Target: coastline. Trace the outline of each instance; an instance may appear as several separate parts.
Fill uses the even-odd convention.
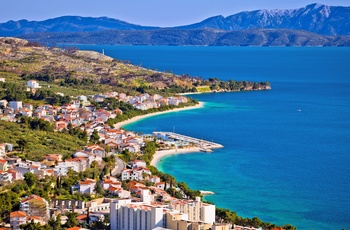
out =
[[[155,167],[157,167],[157,164],[161,159],[162,158],[166,156],[178,154],[183,154],[196,152],[200,152],[200,148],[198,147],[194,147],[192,148],[174,149],[168,150],[164,150],[156,151],[150,164]]]
[[[121,128],[124,126],[129,124],[143,119],[146,118],[163,114],[167,113],[176,112],[187,110],[202,108],[204,107],[204,102],[199,102],[199,104],[192,106],[182,108],[178,108],[170,110],[153,113],[148,114],[144,115],[137,116],[132,118],[118,123],[114,125],[114,128],[120,129]]]

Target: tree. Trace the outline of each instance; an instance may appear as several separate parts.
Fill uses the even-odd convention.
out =
[[[103,190],[102,186],[100,182],[96,182],[94,189],[94,192],[95,190],[96,194],[101,195],[103,194]]]
[[[98,132],[95,128],[90,137],[90,142],[96,144],[98,141],[99,143],[100,136],[99,138]]]
[[[26,141],[24,138],[20,138],[20,139],[16,141],[17,144],[22,153],[24,152],[24,150],[28,145],[27,139]]]
[[[29,186],[27,187],[31,187],[37,183],[37,179],[34,175],[34,174],[28,172],[24,174],[24,179],[26,183]]]
[[[78,214],[74,212],[67,212],[66,215],[67,219],[68,218],[65,224],[65,227],[70,228],[78,225],[78,221],[77,218]]]

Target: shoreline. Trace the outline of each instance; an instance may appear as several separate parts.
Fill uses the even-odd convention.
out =
[[[157,167],[157,163],[159,163],[159,162],[163,157],[178,154],[185,154],[189,153],[200,152],[200,148],[198,147],[192,147],[194,148],[190,148],[176,149],[164,150],[156,151],[156,152],[153,157],[152,161],[150,163],[151,166]]]
[[[119,129],[126,125],[130,124],[137,121],[150,117],[159,115],[167,113],[183,111],[188,110],[202,108],[204,107],[204,102],[199,102],[199,104],[192,106],[181,108],[177,108],[170,110],[158,112],[148,114],[137,116],[132,118],[115,124],[114,127],[115,128]]]

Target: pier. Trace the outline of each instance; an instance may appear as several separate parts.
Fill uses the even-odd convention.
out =
[[[183,141],[187,142],[192,143],[197,146],[201,148],[204,152],[210,152],[211,149],[220,148],[224,147],[220,144],[216,143],[201,139],[195,138],[172,132],[153,132],[153,135],[159,138],[166,140],[172,140],[170,139],[176,140]]]

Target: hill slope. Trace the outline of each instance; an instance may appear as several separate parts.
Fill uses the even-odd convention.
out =
[[[32,33],[43,32],[72,32],[93,31],[112,30],[110,29],[119,30],[140,30],[157,29],[157,27],[151,27],[136,25],[119,20],[106,17],[102,17],[96,18],[90,17],[68,16],[61,17],[50,19],[43,21],[29,21],[25,20],[15,21],[9,21],[5,23],[0,23],[0,36],[15,36]]]
[[[195,29],[191,30],[181,29],[162,29],[160,30],[138,31],[122,31],[114,30],[95,32],[59,33],[39,33],[24,35],[20,37],[28,40],[48,44],[103,44],[126,45],[170,45],[179,46],[183,45],[220,46],[350,46],[350,36],[326,36],[304,31],[299,31],[280,29],[254,29],[239,31],[227,31],[208,29]]]

